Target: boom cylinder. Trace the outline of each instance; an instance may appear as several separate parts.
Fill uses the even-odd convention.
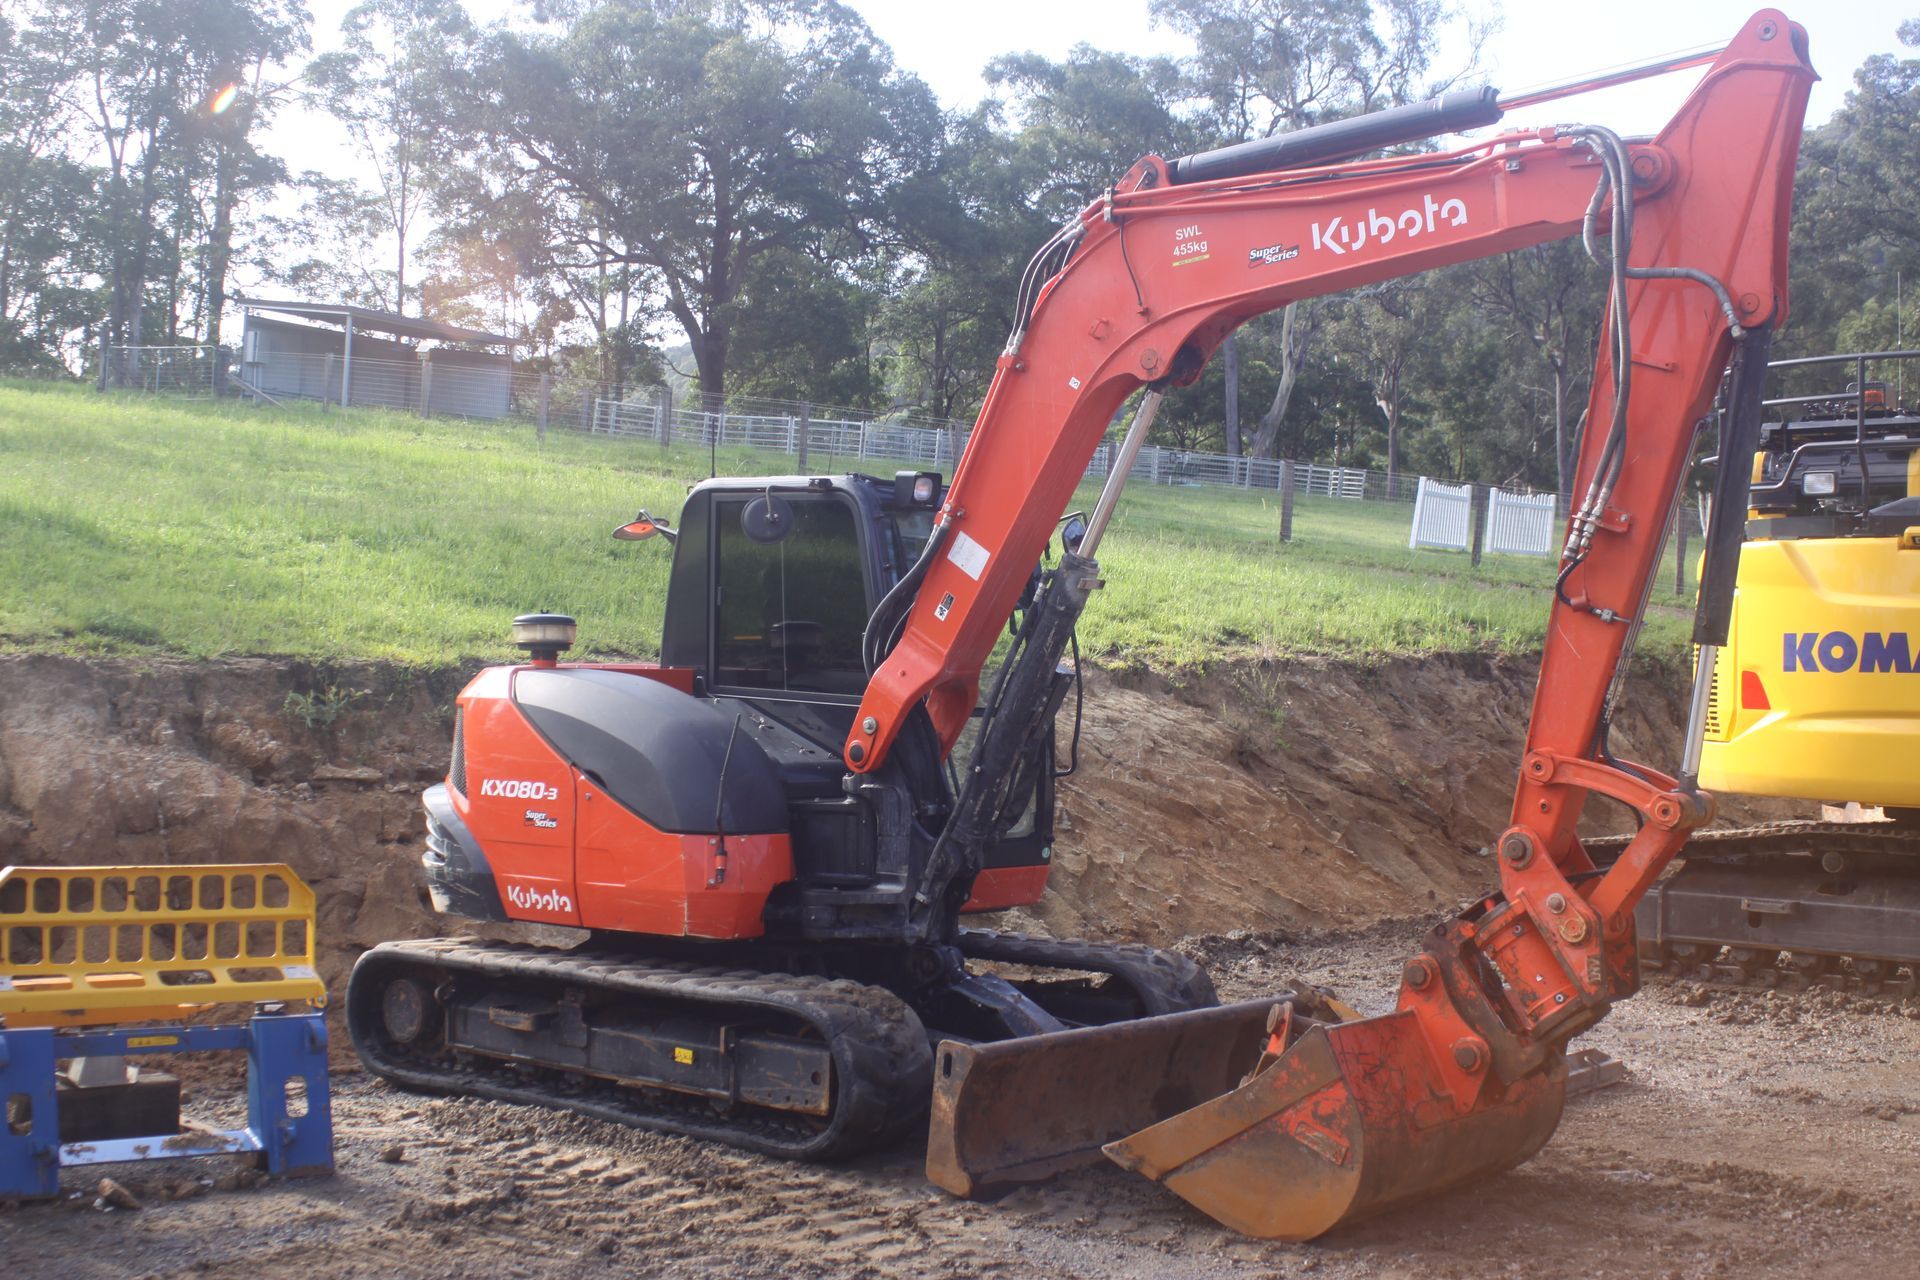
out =
[[[1169,163],[1171,183],[1181,185],[1334,162],[1418,140],[1498,123],[1504,113],[1497,90],[1484,85],[1476,89],[1457,90],[1420,102],[1177,158]]]

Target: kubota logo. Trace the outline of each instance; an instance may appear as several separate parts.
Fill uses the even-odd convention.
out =
[[[559,789],[546,783],[534,780],[485,779],[480,782],[479,794],[484,797],[501,797],[528,800],[554,800],[559,798]]]
[[[1317,250],[1324,249],[1338,256],[1363,249],[1370,243],[1385,245],[1402,235],[1410,239],[1425,234],[1433,234],[1441,219],[1454,228],[1468,223],[1467,209],[1462,200],[1453,197],[1438,203],[1428,194],[1422,207],[1409,207],[1395,216],[1381,214],[1370,207],[1365,218],[1346,223],[1342,214],[1325,223],[1314,222],[1311,229],[1313,247]]]
[[[508,901],[515,907],[524,910],[534,910],[547,912],[570,913],[574,910],[570,897],[557,891],[535,890],[511,884],[507,888]]]
[[[1887,673],[1912,674],[1916,669],[1908,632],[1885,633],[1867,632],[1857,636],[1845,632],[1826,632],[1784,633],[1783,670],[1790,673],[1823,671],[1836,674],[1854,670],[1864,673]]]

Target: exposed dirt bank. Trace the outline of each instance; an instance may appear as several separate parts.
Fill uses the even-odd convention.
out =
[[[1238,928],[1349,926],[1443,908],[1484,888],[1492,872],[1483,852],[1505,822],[1536,670],[1530,661],[1434,657],[1365,667],[1323,661],[1239,665],[1177,683],[1151,675],[1095,673],[1089,682],[1079,773],[1063,787],[1053,890],[1035,914],[1053,932],[1159,941]],[[453,700],[468,674],[249,659],[196,663],[0,657],[0,863],[120,863],[271,860],[288,862],[317,890],[323,975],[337,987],[358,950],[383,940],[432,934],[448,926],[428,910],[417,866],[423,840],[417,793],[446,770]],[[1685,712],[1677,673],[1655,670],[1642,678],[1614,736],[1615,750],[1665,765]],[[1597,812],[1597,830],[1619,817]]]
[[[1081,772],[1064,789],[1052,891],[1036,912],[1056,934],[1121,936],[1164,943],[1188,935],[1235,928],[1349,926],[1446,907],[1486,889],[1494,876],[1486,851],[1507,823],[1537,672],[1537,661],[1462,656],[1398,660],[1365,667],[1319,660],[1245,664],[1181,682],[1141,673],[1102,673],[1089,683]],[[1615,754],[1670,769],[1676,761],[1686,714],[1684,673],[1657,666],[1640,672],[1611,738]],[[1584,826],[1594,834],[1631,828],[1623,810],[1596,801]],[[1756,813],[1753,804],[1724,803],[1728,820],[1745,821]],[[1792,807],[1775,804],[1765,810],[1784,817]]]
[[[0,863],[65,865],[277,861],[291,865],[316,890],[322,974],[337,990],[358,950],[384,940],[434,932],[417,861],[423,843],[418,791],[446,771],[452,700],[462,683],[455,673],[427,677],[381,667],[327,668],[278,660],[89,662],[38,656],[0,658]]]

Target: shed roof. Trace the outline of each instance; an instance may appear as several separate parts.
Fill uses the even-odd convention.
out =
[[[266,311],[339,326],[344,329],[349,319],[355,329],[411,338],[510,347],[520,345],[518,339],[417,317],[413,317],[350,305],[266,300],[235,297],[247,311]]]

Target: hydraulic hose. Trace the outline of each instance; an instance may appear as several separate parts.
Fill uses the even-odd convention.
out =
[[[935,523],[920,557],[875,607],[863,634],[862,649],[863,664],[869,676],[875,671],[890,649],[892,635],[908,610],[921,582],[930,570],[950,531],[950,522],[944,518]]]

